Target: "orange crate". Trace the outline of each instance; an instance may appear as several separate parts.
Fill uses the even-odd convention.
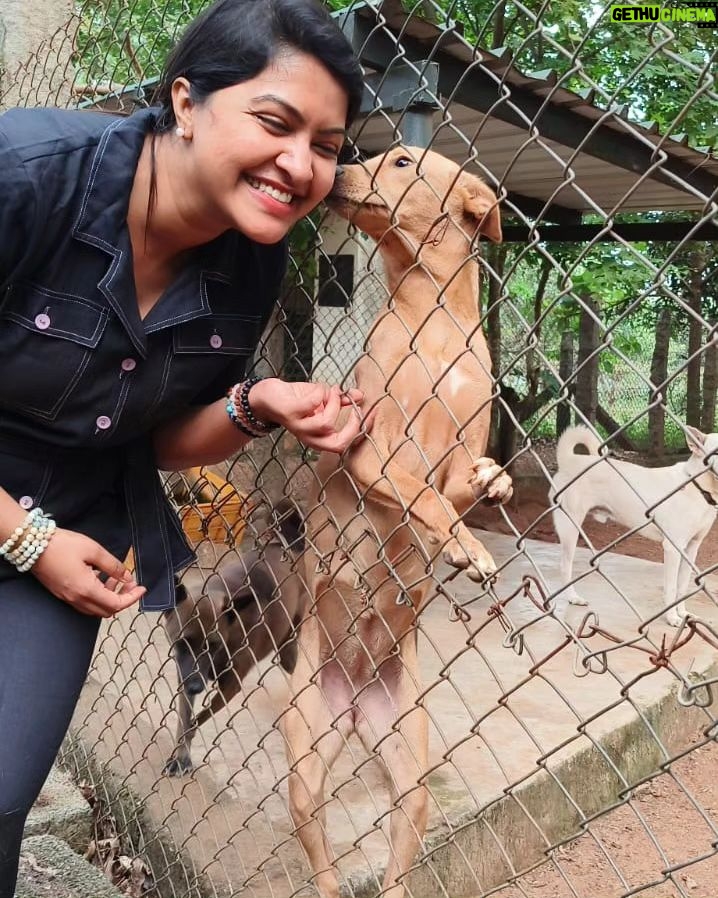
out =
[[[189,503],[181,505],[179,514],[184,532],[191,544],[195,546],[205,539],[232,547],[241,541],[250,507],[246,496],[238,491],[232,484],[210,471],[193,468],[183,473],[189,482],[192,498]]]
[[[237,490],[232,484],[210,471],[203,471],[197,467],[183,472],[189,486],[189,496],[174,496],[175,500],[179,506],[179,516],[185,535],[192,546],[197,546],[202,540],[206,539],[232,547],[241,542],[247,519],[252,507],[245,495]],[[134,573],[134,554],[131,548],[124,562],[125,566]]]

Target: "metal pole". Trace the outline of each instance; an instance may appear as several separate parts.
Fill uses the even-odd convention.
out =
[[[400,123],[402,136],[402,143],[408,146],[413,146],[421,148],[426,148],[430,146],[433,135],[433,116],[434,110],[430,107],[423,105],[409,108]]]

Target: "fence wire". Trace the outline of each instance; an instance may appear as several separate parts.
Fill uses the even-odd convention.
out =
[[[178,609],[159,618],[127,611],[103,625],[91,671],[61,759],[84,784],[95,808],[95,840],[88,853],[127,895],[181,898],[217,896],[381,895],[568,898],[713,896],[718,875],[716,530],[716,391],[718,387],[718,181],[715,29],[673,19],[642,25],[612,21],[609,4],[490,2],[337,2],[330,3],[366,68],[367,96],[347,154],[349,177],[388,205],[382,233],[370,235],[371,224],[323,209],[295,230],[286,287],[253,364],[259,372],[349,384],[356,375],[371,384],[370,405],[390,423],[334,468],[280,433],[217,467],[162,475],[199,559],[181,578]],[[151,102],[161,59],[204,0],[57,0],[38,18],[18,4],[0,13],[5,36],[0,106],[74,105],[123,115]],[[478,175],[494,193],[502,210],[504,243],[479,242],[468,220],[455,198]],[[558,452],[557,437],[572,424],[587,424],[596,438],[591,457]],[[451,177],[435,175],[439,163],[426,149],[452,161]],[[417,202],[429,224],[417,234]]]

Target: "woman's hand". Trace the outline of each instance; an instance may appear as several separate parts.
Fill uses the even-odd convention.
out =
[[[297,382],[286,382],[276,378],[268,378],[260,381],[251,388],[249,398],[252,409],[258,419],[279,423],[295,436],[303,445],[313,449],[341,453],[356,439],[362,428],[362,417],[360,406],[364,398],[363,392],[354,388],[343,392],[340,387],[317,383]],[[338,421],[342,409],[350,409],[342,423]]]
[[[102,617],[110,617],[139,601],[147,589],[139,586],[121,562],[91,538],[77,532],[56,528],[45,550],[30,571],[51,593],[84,614]],[[98,577],[104,573],[108,580],[104,583]]]

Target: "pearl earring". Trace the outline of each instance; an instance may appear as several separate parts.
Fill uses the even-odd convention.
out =
[[[178,138],[184,138],[185,136],[185,130],[181,126],[177,126],[175,130],[175,133]]]

